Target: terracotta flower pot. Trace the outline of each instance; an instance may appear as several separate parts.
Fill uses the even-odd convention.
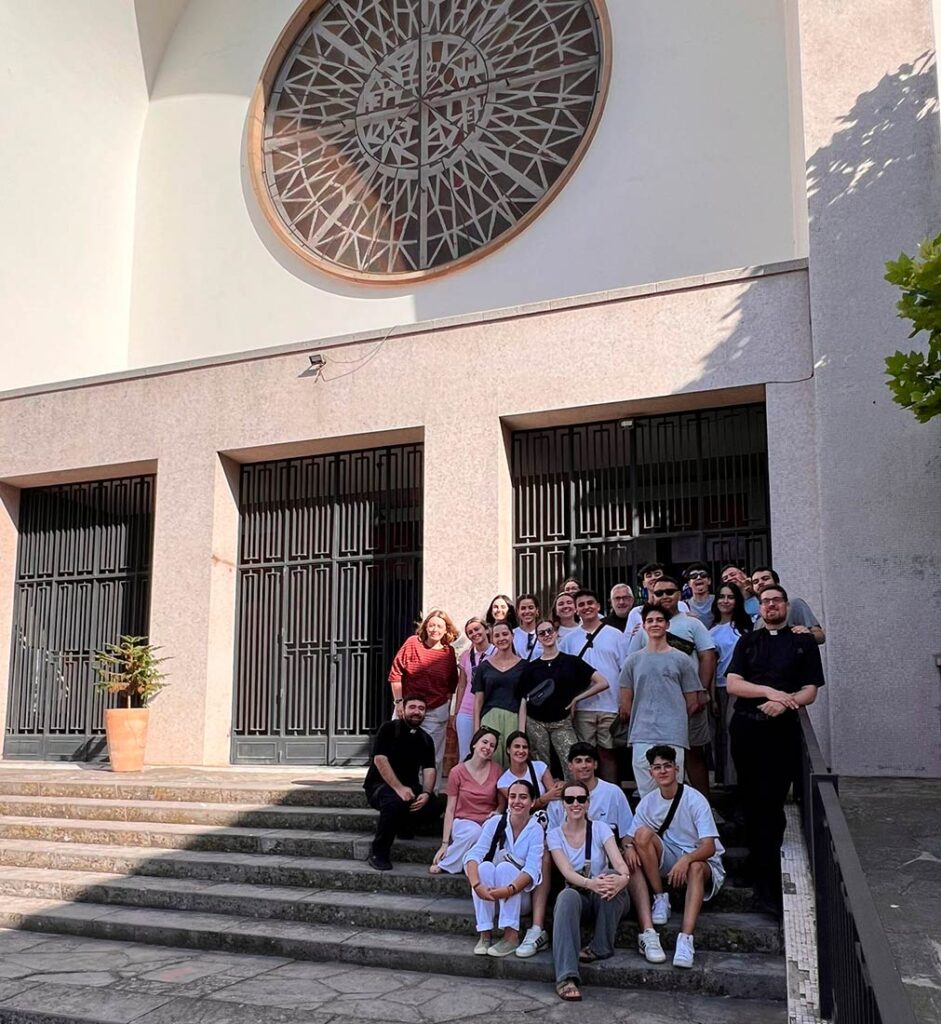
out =
[[[142,770],[149,717],[149,708],[113,708],[105,710],[105,728],[111,768],[115,772],[136,772]]]

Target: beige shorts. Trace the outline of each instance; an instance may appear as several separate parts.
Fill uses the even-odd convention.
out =
[[[617,730],[619,725],[619,717],[617,713],[583,711],[576,711],[574,722],[575,731],[579,741],[589,743],[603,749],[613,749],[615,745],[614,734]]]

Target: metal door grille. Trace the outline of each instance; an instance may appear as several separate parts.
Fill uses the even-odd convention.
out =
[[[370,736],[390,712],[385,681],[394,652],[412,628],[421,605],[421,577],[423,449],[420,443],[247,465],[242,468],[240,492],[241,529],[238,577],[238,631],[232,755],[236,763],[355,763],[367,760]]]
[[[16,759],[93,760],[104,756],[103,713],[107,700],[94,691],[94,652],[124,634],[145,635],[148,631],[154,488],[154,477],[144,476],[23,490],[21,497],[8,713],[3,756]]]
[[[768,562],[770,555],[766,421],[764,405],[747,406],[515,432],[512,439],[515,575],[516,593],[533,592],[549,602],[566,576],[572,574],[604,595],[615,582],[636,584],[638,567],[649,561],[659,561],[679,571],[688,562],[702,560],[713,566],[713,579],[724,561],[738,560],[749,566]]]

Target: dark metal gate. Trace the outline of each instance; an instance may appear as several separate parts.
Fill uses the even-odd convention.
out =
[[[154,489],[154,477],[144,476],[22,490],[21,497],[8,713],[3,754],[10,759],[91,760],[104,757],[103,710],[108,701],[94,691],[94,652],[123,635],[144,635],[148,632]]]
[[[386,676],[395,651],[412,629],[421,605],[423,445],[411,444],[247,465],[242,468],[240,491],[241,536],[238,575],[238,629],[232,755],[236,763],[363,763],[368,757],[370,736],[390,713]]]
[[[567,575],[573,574],[607,598],[607,591],[616,581],[636,585],[638,567],[653,560],[679,570],[696,559],[712,564],[715,582],[722,562],[736,560],[748,566],[767,564],[770,556],[766,419],[763,404],[728,408],[516,432],[512,439],[515,575],[517,593],[532,592],[550,601]]]

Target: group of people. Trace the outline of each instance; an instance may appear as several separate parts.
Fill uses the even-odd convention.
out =
[[[768,911],[780,912],[779,854],[784,832],[784,803],[796,769],[799,746],[798,708],[812,702],[824,681],[818,647],[826,638],[807,602],[790,598],[772,568],[723,567],[715,595],[708,565],[694,562],[679,580],[654,563],[643,567],[639,580],[644,604],[634,608],[634,592],[624,583],[611,588],[609,613],[603,616],[600,596],[573,579],[566,580],[545,616],[535,595],[494,597],[483,616],[469,619],[464,630],[469,646],[456,656],[457,631],[445,611],[432,610],[398,652],[389,673],[395,715],[379,729],[365,786],[369,802],[381,812],[369,860],[376,870],[390,870],[393,838],[412,836],[418,821],[443,814],[442,840],[430,872],[465,872],[474,902],[478,935],[475,954],[530,957],[548,945],[547,914],[552,903],[552,944],[558,995],[567,1001],[581,999],[579,965],[612,955],[619,921],[632,902],[639,924],[639,952],[654,964],[666,959],[656,928],[670,919],[670,890],[685,890],[682,923],[672,962],[678,967],[693,966],[695,924],[702,905],[716,894],[723,883],[722,847],[709,800],[709,752],[717,781],[737,786],[757,896]],[[461,758],[448,774],[446,804],[437,793],[449,722],[456,731]],[[622,785],[632,776],[639,800],[633,813]],[[585,946],[580,941],[582,924],[592,924],[592,937]],[[531,915],[532,925],[522,934],[522,917]]]

